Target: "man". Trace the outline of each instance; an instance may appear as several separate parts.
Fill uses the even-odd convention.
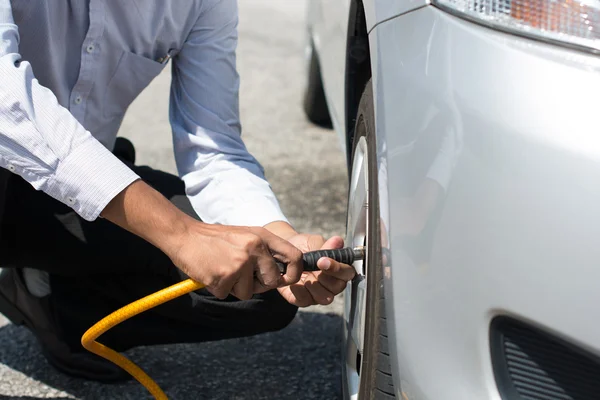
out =
[[[177,299],[120,325],[102,337],[103,342],[119,351],[142,345],[181,342],[197,342],[244,336],[283,328],[293,319],[298,306],[329,304],[355,274],[352,268],[328,259],[318,261],[322,272],[301,274],[301,251],[344,246],[339,236],[325,242],[320,236],[297,234],[284,217],[257,161],[248,153],[241,139],[238,106],[238,77],[235,66],[237,13],[236,0],[187,0],[117,1],[95,0],[0,0],[0,164],[10,176],[2,193],[4,204],[0,242],[0,310],[15,323],[23,323],[35,334],[48,361],[62,372],[90,379],[113,381],[125,378],[122,372],[111,364],[84,351],[78,343],[83,332],[101,317],[136,299],[188,277],[206,283],[207,289]],[[171,59],[172,69],[170,116],[179,178],[150,168],[135,166],[134,149],[115,137],[127,107]],[[287,274],[280,276],[273,258],[289,263]]]

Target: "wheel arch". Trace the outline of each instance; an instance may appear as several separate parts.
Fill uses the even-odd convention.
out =
[[[368,17],[366,12],[365,1],[361,0],[351,0],[351,4],[348,23],[348,32],[346,53],[345,94],[345,116],[346,138],[346,149],[351,149],[354,136],[355,123],[359,105],[362,94],[367,83],[372,76],[371,56],[371,52],[368,35]],[[347,151],[347,161],[349,167],[351,165],[350,152]]]

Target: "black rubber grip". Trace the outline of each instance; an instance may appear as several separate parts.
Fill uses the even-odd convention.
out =
[[[344,264],[352,265],[355,260],[354,252],[353,248],[348,247],[343,249],[321,250],[304,253],[303,257],[304,265],[304,271],[320,271],[316,264],[320,258],[325,257],[333,259]],[[276,262],[282,274],[285,274],[288,265],[278,262]]]

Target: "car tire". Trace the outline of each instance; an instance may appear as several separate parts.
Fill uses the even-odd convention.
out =
[[[368,170],[367,177],[370,189],[367,194],[368,200],[367,220],[368,226],[365,242],[367,246],[365,277],[367,281],[363,351],[360,364],[360,382],[358,394],[358,399],[392,400],[396,398],[392,375],[388,343],[387,324],[385,309],[385,297],[383,283],[383,261],[381,239],[382,235],[380,217],[378,185],[378,175],[376,147],[375,122],[372,82],[368,81],[361,98],[357,115],[351,160],[355,160],[356,147],[363,136],[366,141]]]
[[[328,107],[324,91],[319,60],[314,48],[314,44],[310,41],[308,52],[307,77],[307,81],[304,96],[303,105],[304,111],[308,119],[313,123],[319,126],[327,128],[331,128],[332,124]]]

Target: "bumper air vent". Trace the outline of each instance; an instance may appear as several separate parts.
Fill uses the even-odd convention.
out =
[[[502,317],[494,320],[491,327],[492,360],[499,390],[504,400],[600,400],[600,362],[598,358],[566,342],[540,330],[513,319]]]

